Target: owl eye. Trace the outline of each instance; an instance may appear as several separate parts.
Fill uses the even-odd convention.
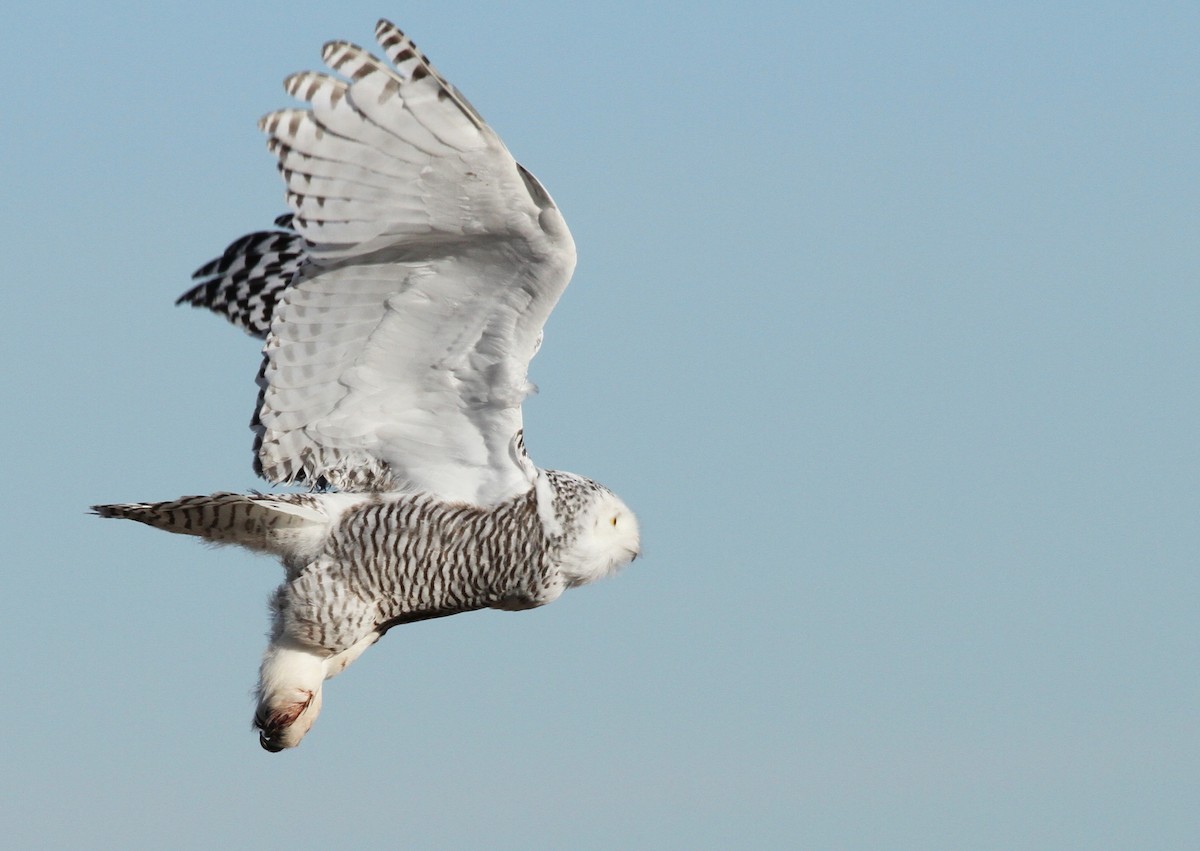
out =
[[[617,516],[614,515],[610,521],[610,523],[614,528],[617,524]]]

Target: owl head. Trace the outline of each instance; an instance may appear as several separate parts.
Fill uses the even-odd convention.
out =
[[[554,491],[555,518],[562,529],[558,563],[568,587],[586,584],[614,573],[635,559],[640,554],[640,531],[636,516],[621,499],[605,487],[591,480],[571,474],[551,471],[550,478]]]

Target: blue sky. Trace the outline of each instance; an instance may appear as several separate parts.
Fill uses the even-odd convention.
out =
[[[0,159],[5,183],[4,389],[7,456],[1,632],[9,648],[0,814],[15,847],[329,847],[388,843],[427,847],[1184,848],[1199,836],[1198,423],[1200,9],[1190,3],[961,3],[434,4],[38,4],[5,12]],[[254,681],[278,567],[269,560],[83,514],[88,504],[260,487],[249,466],[257,344],[213,317],[171,305],[195,267],[284,210],[281,185],[254,122],[289,101],[279,83],[290,72],[319,66],[319,45],[337,37],[367,43],[381,14],[406,29],[555,196],[574,232],[581,260],[530,373],[542,392],[525,404],[527,442],[535,461],[605,481],[641,515],[646,556],[620,576],[532,612],[471,614],[397,629],[329,687],[319,725],[297,752],[264,754],[249,729]]]

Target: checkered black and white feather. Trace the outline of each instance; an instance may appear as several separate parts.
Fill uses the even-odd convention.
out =
[[[264,748],[275,750],[298,745],[320,710],[323,681],[339,672],[394,625],[483,608],[520,609],[546,604],[567,589],[612,573],[638,555],[640,540],[636,517],[612,492],[587,478],[536,468],[524,450],[521,403],[532,387],[525,376],[546,320],[575,268],[575,246],[561,214],[543,186],[515,160],[481,116],[397,28],[382,20],[375,31],[387,62],[348,42],[329,42],[322,54],[333,75],[308,71],[288,77],[285,89],[308,106],[271,112],[260,123],[286,183],[289,214],[276,221],[279,230],[249,233],[195,273],[198,283],[178,301],[210,309],[264,342],[255,427],[255,469],[273,484],[308,483],[310,494],[217,494],[160,502],[95,506],[96,512],[279,556],[287,578],[273,599],[274,628],[261,669],[256,721]]]
[[[275,224],[284,230],[258,231],[237,239],[226,248],[222,255],[199,268],[191,277],[201,282],[181,296],[176,303],[206,308],[222,316],[254,337],[265,339],[268,335],[276,304],[306,259],[303,238],[291,228],[292,217],[290,213],[277,217]]]

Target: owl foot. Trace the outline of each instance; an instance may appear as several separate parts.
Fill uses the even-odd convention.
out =
[[[293,693],[295,700],[278,704],[273,707],[261,706],[255,716],[254,722],[260,733],[260,745],[269,752],[277,752],[297,745],[311,727],[320,709],[321,693],[319,689],[315,692],[297,689]]]
[[[321,710],[325,663],[321,657],[309,650],[284,643],[272,643],[265,655],[260,673],[259,698],[253,724],[260,732],[260,744],[266,751],[275,752],[297,746],[310,729]]]

